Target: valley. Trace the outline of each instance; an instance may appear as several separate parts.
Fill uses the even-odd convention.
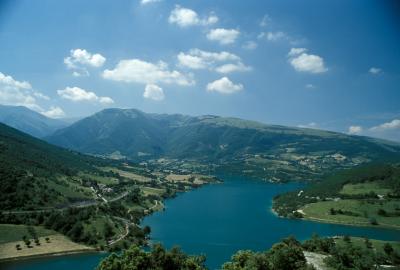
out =
[[[37,258],[45,264],[49,255],[61,255],[60,260],[67,254],[84,253],[95,258],[105,257],[106,252],[138,252],[133,247],[142,247],[160,242],[170,248],[178,242],[186,253],[200,254],[205,250],[207,257],[207,267],[219,267],[240,249],[249,248],[259,252],[292,234],[305,243],[279,243],[289,248],[302,249],[306,266],[308,260],[323,264],[335,255],[334,251],[342,248],[339,243],[332,250],[315,252],[304,246],[313,232],[329,238],[325,242],[348,235],[385,241],[370,240],[381,248],[388,240],[396,240],[400,223],[399,206],[399,145],[391,142],[318,130],[272,126],[239,119],[210,116],[193,117],[178,115],[162,115],[148,114],[135,110],[109,109],[82,120],[45,138],[50,143],[30,136],[0,123],[1,195],[0,230],[9,231],[9,235],[4,234],[0,240],[0,262]],[[385,255],[381,261],[397,264],[397,241],[395,255]],[[345,252],[359,248],[360,237],[355,240],[356,247],[344,246]],[[278,234],[272,237],[263,229],[272,226]],[[130,127],[129,136],[121,137],[119,130]],[[236,263],[233,256],[223,267],[227,269]],[[203,265],[201,257],[188,257],[189,262],[194,260]],[[269,259],[273,252],[273,248],[262,255]],[[243,229],[254,233],[254,238],[243,233]],[[77,127],[88,132],[76,134]],[[191,199],[182,201],[189,193]],[[257,226],[253,225],[254,220],[261,223]],[[271,209],[281,216],[276,216]]]
[[[144,216],[163,209],[162,201],[166,198],[173,197],[178,193],[190,190],[206,184],[219,182],[215,177],[193,173],[175,174],[173,170],[152,169],[129,162],[107,160],[83,155],[53,146],[4,125],[0,124],[1,166],[1,201],[0,223],[5,224],[24,224],[37,227],[38,231],[50,230],[57,236],[52,243],[45,242],[41,245],[27,244],[28,239],[31,243],[40,238],[21,231],[19,225],[6,225],[10,234],[16,236],[11,239],[5,239],[0,242],[1,260],[39,255],[87,250],[119,250],[133,243],[144,244],[151,229],[137,225]],[[74,246],[67,239],[83,244]],[[55,245],[59,245],[57,249],[43,247]]]
[[[400,158],[400,144],[383,140],[313,129],[269,125],[241,119],[208,115],[195,117],[182,115],[152,114],[133,109],[107,109],[79,121],[66,128],[58,130],[52,135],[45,138],[48,142],[88,154],[117,159],[129,159],[139,162],[145,161],[157,165],[182,169],[193,168],[216,172],[221,171],[254,177],[276,182],[320,180],[328,171],[345,169],[375,161],[395,160]]]

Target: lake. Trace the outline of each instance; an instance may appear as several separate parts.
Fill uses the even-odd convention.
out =
[[[290,235],[294,235],[298,240],[304,240],[310,237],[314,232],[322,236],[349,235],[385,240],[400,241],[400,231],[364,227],[356,227],[279,218],[270,211],[273,195],[300,188],[304,185],[298,183],[276,184],[236,177],[223,177],[225,182],[221,184],[209,185],[165,201],[166,211],[158,212],[144,219],[143,224],[151,226],[152,230],[151,236],[153,242],[160,242],[169,248],[175,245],[181,246],[184,251],[191,254],[205,254],[207,258],[207,264],[210,269],[216,269],[224,262],[228,260],[233,253],[240,249],[250,249],[259,251],[267,249],[273,244]],[[70,270],[92,270],[104,254],[88,254],[56,257],[45,259],[30,260],[5,266],[1,269],[12,270],[42,270],[47,269]]]

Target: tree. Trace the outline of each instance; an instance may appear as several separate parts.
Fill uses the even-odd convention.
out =
[[[371,241],[367,238],[365,238],[364,241],[365,245],[368,249],[372,249],[373,247],[373,245]]]
[[[113,234],[113,228],[109,222],[108,221],[104,223],[103,230],[105,238],[108,238],[112,236]]]
[[[16,246],[15,246],[17,250],[21,250],[21,245],[20,244],[16,244]]]
[[[394,250],[391,244],[389,243],[385,243],[383,247],[384,252],[388,255],[391,255],[392,254]]]
[[[303,251],[300,244],[297,240],[292,237],[283,240],[283,242],[273,245],[273,246],[268,253],[269,258],[270,266],[272,270],[287,270],[304,269],[307,264]]]
[[[343,238],[343,241],[347,243],[351,243],[351,237],[349,235],[345,235]]]
[[[143,231],[145,235],[149,235],[151,233],[151,229],[147,224],[143,229]]]

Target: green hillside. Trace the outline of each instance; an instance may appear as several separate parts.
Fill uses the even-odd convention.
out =
[[[72,240],[101,249],[122,249],[133,243],[143,244],[150,228],[139,226],[140,220],[147,214],[163,209],[163,199],[174,196],[178,192],[183,192],[217,180],[214,177],[189,173],[185,175],[172,171],[164,172],[156,168],[151,170],[144,166],[124,161],[118,161],[88,156],[52,145],[0,123],[0,224],[23,224],[31,226],[39,226],[36,230],[49,229],[67,236]],[[0,235],[0,249],[12,246],[10,253],[3,255],[7,258],[25,256],[14,244],[22,245],[24,249],[34,249],[18,226],[6,225],[13,238],[13,242],[5,235]],[[30,233],[32,242],[37,240],[37,233]],[[24,242],[12,243],[18,239]]]
[[[379,226],[400,229],[400,164],[371,164],[343,171],[332,175],[323,181],[312,185],[303,190],[279,195],[274,199],[274,210],[279,214],[283,216],[305,218],[317,221],[355,225]]]
[[[93,199],[93,196],[89,189],[82,184],[82,178],[76,176],[82,172],[95,175],[105,175],[95,166],[104,166],[108,163],[100,159],[87,156],[51,145],[47,143],[23,133],[13,128],[0,123],[0,177],[1,181],[0,190],[0,207],[2,210],[15,209],[27,209],[41,207],[56,206],[76,201]]]
[[[400,145],[386,141],[319,130],[307,129],[270,125],[234,118],[211,116],[194,117],[179,115],[165,115],[149,114],[133,109],[107,109],[84,119],[64,129],[57,131],[54,135],[47,138],[49,142],[85,153],[102,155],[110,157],[127,158],[134,160],[154,160],[161,157],[169,159],[180,159],[191,163],[212,164],[218,169],[239,174],[245,174],[278,182],[282,181],[319,179],[325,172],[334,169],[343,169],[372,161],[396,159],[400,159]]]

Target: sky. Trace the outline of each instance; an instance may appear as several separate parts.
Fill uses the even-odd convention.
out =
[[[329,1],[311,0],[262,0],[235,1],[231,0],[128,0],[57,0],[0,0],[0,104],[25,106],[53,118],[71,118],[87,116],[105,108],[135,108],[147,112],[198,115],[208,114],[237,117],[274,124],[331,130],[356,135],[365,135],[400,141],[400,5],[393,0],[333,0]]]

